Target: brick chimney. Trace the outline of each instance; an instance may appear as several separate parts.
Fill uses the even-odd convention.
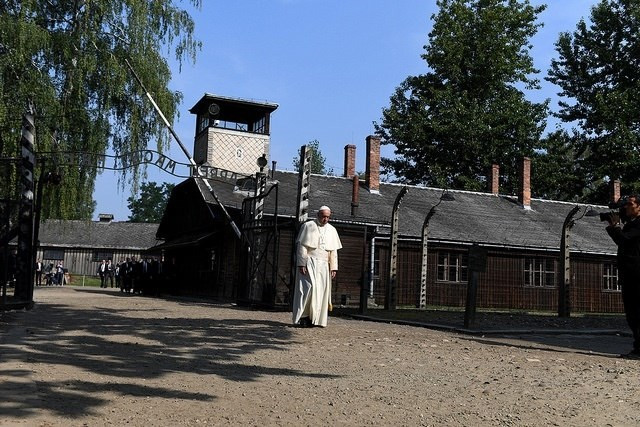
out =
[[[490,174],[488,185],[489,183],[489,191],[494,195],[498,195],[499,193],[499,165],[497,164],[493,164],[491,170],[491,176]]]
[[[345,152],[344,161],[344,177],[348,178],[352,178],[355,174],[355,162],[356,146],[351,144],[344,147]]]
[[[620,180],[617,180],[617,179],[610,182],[610,202],[616,202],[620,199],[621,195],[621,184]]]
[[[359,203],[359,178],[356,174],[352,178],[352,192],[351,211],[351,215],[353,216],[357,216]]]
[[[521,203],[524,209],[531,209],[531,190],[530,186],[531,166],[531,162],[528,157],[524,157],[521,164],[520,171],[520,191],[518,197],[519,202]]]
[[[366,137],[366,160],[365,183],[371,193],[379,193],[380,171],[380,138],[376,136],[370,135]]]

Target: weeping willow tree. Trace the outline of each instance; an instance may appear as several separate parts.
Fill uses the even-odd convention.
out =
[[[182,94],[168,90],[171,74],[166,57],[174,55],[179,64],[194,60],[201,43],[194,38],[194,23],[185,7],[201,8],[201,0],[5,0],[0,3],[0,157],[17,156],[21,129],[21,117],[28,104],[33,104],[36,124],[36,151],[52,153],[40,156],[36,178],[42,171],[42,165],[48,169],[58,168],[63,177],[60,185],[48,188],[44,194],[42,218],[90,219],[95,205],[92,197],[97,170],[94,164],[79,163],[62,167],[58,152],[86,152],[104,154],[110,147],[116,154],[147,148],[163,151],[168,145],[170,136],[128,69],[125,60],[130,62],[170,122],[176,117]],[[121,181],[139,182],[143,170],[139,166],[122,172]],[[6,175],[0,177],[4,189],[12,187]]]

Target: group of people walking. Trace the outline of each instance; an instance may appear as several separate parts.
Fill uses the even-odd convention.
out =
[[[112,289],[114,286],[114,279],[116,272],[116,266],[114,266],[111,259],[107,261],[103,259],[100,264],[97,270],[97,273],[100,278],[100,288],[107,288],[107,282],[110,282]]]
[[[103,260],[98,267],[97,273],[100,278],[102,288],[114,287],[119,288],[121,292],[132,293],[149,293],[152,283],[158,279],[162,272],[162,263],[155,258],[137,259],[133,257],[127,257],[126,260],[113,264],[111,260]]]
[[[100,288],[119,288],[121,292],[132,293],[149,293],[161,277],[162,271],[162,262],[154,258],[137,259],[133,257],[129,257],[124,260],[114,264],[112,260],[103,259],[98,266],[96,273],[100,278]],[[35,286],[62,286],[68,282],[65,276],[66,270],[61,260],[56,262],[51,261],[47,263],[38,258],[35,265]]]
[[[53,260],[46,264],[41,261],[43,260],[38,260],[35,266],[36,282],[36,286],[62,286],[66,283],[65,274],[65,269],[62,261],[58,261],[54,266]]]

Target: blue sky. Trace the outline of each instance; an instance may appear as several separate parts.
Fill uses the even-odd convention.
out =
[[[438,11],[434,0],[247,0],[239,1],[205,0],[201,10],[191,10],[196,23],[195,36],[204,43],[195,64],[185,63],[180,73],[177,64],[172,60],[173,77],[170,88],[183,93],[184,99],[174,129],[186,147],[192,152],[196,118],[187,111],[206,93],[278,103],[280,107],[272,114],[270,159],[277,161],[277,169],[293,170],[292,160],[306,142],[317,139],[327,167],[340,175],[343,171],[344,145],[356,144],[356,170],[364,170],[366,136],[373,133],[373,122],[378,121],[394,90],[407,76],[426,72],[426,64],[420,57],[432,26],[431,16]],[[548,7],[538,18],[544,25],[533,40],[532,54],[543,79],[555,54],[554,44],[560,32],[573,31],[580,18],[587,20],[595,0],[531,0],[534,5],[547,3]],[[94,197],[97,202],[94,219],[101,213],[113,213],[116,221],[126,221],[130,213],[126,201],[131,195],[130,185],[119,186],[117,171],[104,171],[98,176]],[[527,96],[536,103],[550,97],[554,108],[557,104],[558,87],[542,81],[543,89]],[[149,165],[147,172],[148,181],[178,183],[182,180]],[[177,161],[186,162],[186,157],[173,141],[168,156]],[[384,146],[382,155],[393,156],[393,147]]]

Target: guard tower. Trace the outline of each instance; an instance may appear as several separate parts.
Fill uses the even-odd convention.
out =
[[[269,161],[270,135],[270,114],[277,109],[278,105],[274,103],[260,102],[205,93],[205,94],[189,111],[196,116],[196,128],[194,144],[194,159],[197,163],[232,171],[240,174],[251,175],[260,170],[255,161],[264,154]]]

